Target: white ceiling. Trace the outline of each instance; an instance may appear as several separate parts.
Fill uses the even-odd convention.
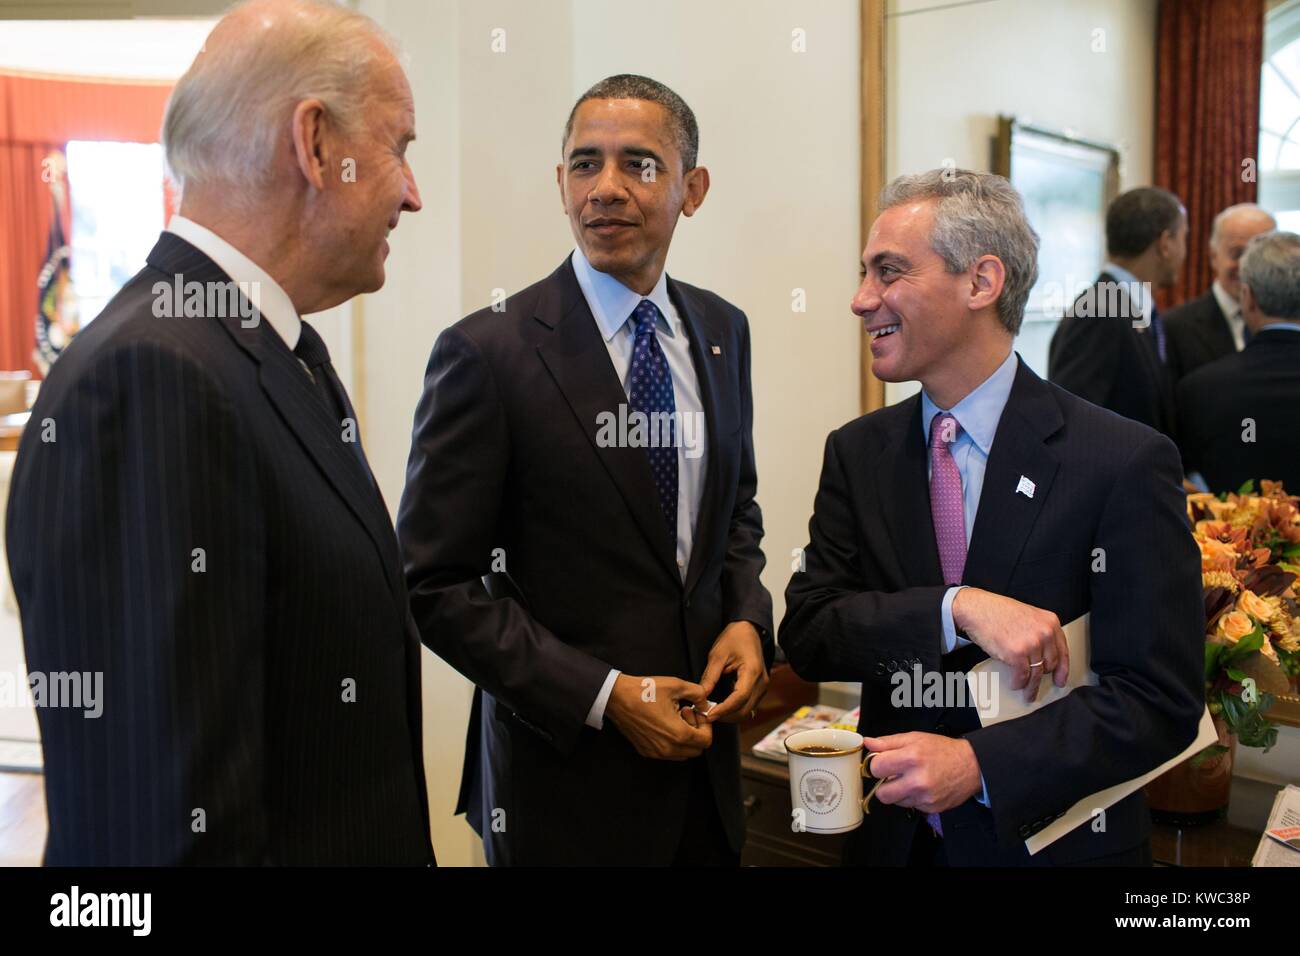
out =
[[[17,70],[50,74],[158,80],[174,80],[184,73],[200,49],[215,20],[206,19],[141,20],[0,21],[0,70]]]

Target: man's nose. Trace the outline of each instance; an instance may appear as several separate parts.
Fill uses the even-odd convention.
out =
[[[599,174],[589,194],[590,201],[605,205],[626,201],[627,192],[616,165],[606,164]]]
[[[420,196],[418,187],[413,172],[408,167],[406,179],[407,179],[407,187],[405,197],[402,208],[406,211],[413,212],[418,212],[422,207],[422,202]]]
[[[863,281],[851,302],[851,311],[860,316],[865,316],[878,311],[882,304],[881,297],[868,276]]]

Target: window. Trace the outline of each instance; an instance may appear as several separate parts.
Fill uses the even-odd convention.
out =
[[[1262,74],[1259,161],[1259,203],[1274,213],[1281,229],[1300,232],[1300,0],[1291,0],[1269,12],[1266,19],[1264,64]]]
[[[72,214],[71,276],[81,326],[90,322],[141,267],[164,225],[165,206],[163,193],[164,163],[161,145],[112,142],[70,141],[66,150]]]

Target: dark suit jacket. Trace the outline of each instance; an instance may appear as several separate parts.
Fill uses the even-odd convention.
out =
[[[1154,428],[1172,438],[1176,436],[1175,408],[1169,371],[1161,364],[1152,327],[1134,328],[1133,322],[1142,320],[1141,310],[1128,294],[1125,285],[1104,271],[1096,284],[1077,297],[1055,330],[1050,344],[1048,378],[1057,385],[1097,405]]]
[[[1140,791],[1107,810],[1104,833],[1082,825],[1030,859],[1022,842],[1086,795],[1150,770],[1192,743],[1204,705],[1202,681],[1203,614],[1199,557],[1188,526],[1177,453],[1169,441],[1148,428],[1097,408],[1038,378],[1021,361],[989,458],[962,582],[1054,612],[1065,624],[1091,611],[1092,665],[1101,682],[1022,718],[982,728],[972,707],[892,706],[894,672],[963,672],[988,655],[973,644],[943,656],[941,605],[945,593],[930,512],[920,396],[857,419],[829,435],[804,570],[791,578],[779,641],[796,671],[806,679],[863,682],[861,732],[874,736],[920,731],[965,737],[972,744],[987,786],[991,811],[972,799],[942,815],[945,848],[951,864],[1072,864],[1146,846],[1150,821]],[[854,860],[888,865],[905,865],[924,817],[906,808],[875,807],[854,837]],[[1016,491],[1021,475],[1036,484],[1032,498]],[[1104,571],[1094,571],[1099,549],[1104,551]]]
[[[1199,368],[1178,385],[1179,416],[1186,416],[1182,432],[1186,470],[1201,472],[1211,492],[1235,491],[1248,479],[1282,480],[1289,493],[1300,487],[1300,445],[1294,438],[1296,417],[1300,407],[1300,331],[1264,328],[1253,337],[1241,353],[1235,352]],[[1243,441],[1246,418],[1254,421],[1254,441]]]
[[[1177,306],[1165,314],[1165,323],[1170,374],[1175,384],[1200,367],[1221,357],[1233,354],[1237,351],[1232,332],[1212,290],[1199,297]]]
[[[164,232],[139,272],[58,359],[41,390],[17,457],[7,518],[10,566],[21,611],[28,663],[33,671],[103,672],[103,716],[85,720],[80,710],[39,708],[49,820],[47,864],[422,864],[432,862],[421,745],[419,641],[409,614],[394,532],[379,494],[297,359],[265,320],[245,329],[239,317],[154,317],[154,283],[230,281],[212,260],[181,238]],[[42,440],[48,420],[56,440]]]
[[[710,646],[728,621],[749,620],[762,629],[768,663],[773,652],[770,596],[760,583],[762,530],[752,445],[749,332],[744,313],[709,292],[669,279],[669,292],[687,327],[707,422],[707,478],[684,586],[665,528],[644,448],[598,446],[597,416],[628,401],[568,258],[552,275],[506,300],[503,312],[481,309],[442,333],[433,350],[415,420],[413,444],[398,523],[415,618],[428,645],[477,685],[467,742],[459,811],[467,811],[493,863],[668,863],[675,851],[685,816],[692,764],[641,758],[608,718],[599,732],[584,723],[611,666],[631,675],[700,679]],[[736,725],[718,724],[704,758],[732,849],[739,851],[743,838]]]

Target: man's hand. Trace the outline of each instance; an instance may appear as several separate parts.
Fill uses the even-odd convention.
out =
[[[704,715],[710,723],[719,720],[735,723],[748,718],[766,691],[768,682],[760,636],[755,626],[745,620],[729,624],[719,636],[711,648],[700,684],[707,698],[723,674],[736,673],[734,691],[724,700]]]
[[[693,711],[687,710],[685,715],[679,712],[684,704],[702,704],[708,696],[701,686],[672,677],[643,678],[620,674],[616,680],[606,707],[606,713],[641,756],[653,759],[682,760],[700,756],[712,743],[712,727],[706,722],[696,719]]]
[[[953,623],[993,658],[1004,662],[1015,668],[1012,690],[1026,689],[1026,701],[1036,700],[1041,677],[1051,673],[1058,688],[1065,685],[1069,672],[1069,653],[1065,636],[1058,618],[1054,613],[994,593],[966,586],[958,592],[952,604]]]
[[[964,738],[952,738],[931,733],[910,732],[877,738],[864,737],[864,747],[878,755],[871,758],[870,773],[874,778],[887,778],[874,793],[881,803],[913,808],[925,813],[939,813],[953,808],[982,793],[980,769],[973,748]]]

